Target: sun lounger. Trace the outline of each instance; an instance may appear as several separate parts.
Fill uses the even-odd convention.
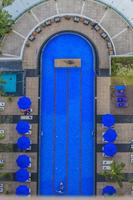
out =
[[[103,157],[108,158],[110,157],[108,156],[104,153],[102,153]]]
[[[126,96],[124,97],[117,97],[116,100],[118,102],[127,102],[127,97]]]
[[[48,20],[45,22],[46,26],[50,26],[51,24],[51,20]]]
[[[4,184],[2,182],[0,185],[0,193],[3,193],[4,189]]]
[[[0,183],[0,188],[1,188],[5,185],[3,183]]]
[[[101,29],[99,25],[96,24],[94,27],[95,30],[98,31]]]
[[[125,90],[117,91],[116,89],[115,94],[115,96],[118,97],[125,97],[126,95],[126,91]]]
[[[75,20],[73,21],[78,23],[80,20],[80,18],[76,16],[75,16],[73,20]]]
[[[27,183],[31,182],[31,177],[29,177],[30,178],[26,181]]]
[[[59,17],[55,17],[54,20],[56,23],[57,23],[61,21],[61,18]]]
[[[84,19],[83,22],[84,23],[82,24],[89,25],[90,21],[86,19]]]
[[[116,107],[120,108],[124,108],[128,107],[128,106],[127,102],[117,102],[116,105]]]
[[[31,41],[34,41],[35,40],[35,36],[34,35],[30,35],[28,39]]]
[[[0,187],[0,193],[3,193],[4,191],[3,187]]]
[[[131,148],[133,151],[133,143],[131,143]]]
[[[31,168],[32,165],[31,164],[30,162],[28,168]]]
[[[0,130],[0,134],[4,134],[5,130],[1,129]]]
[[[0,105],[0,111],[4,111],[5,109],[6,108],[2,106],[2,108]]]
[[[103,165],[109,165],[113,163],[113,160],[103,160]]]
[[[0,107],[4,107],[5,106],[5,102],[0,102]]]
[[[32,131],[30,130],[29,129],[28,134],[31,135]]]
[[[21,119],[28,120],[32,120],[33,118],[33,116],[21,116]]]
[[[105,140],[103,136],[105,132],[102,132],[102,142],[107,143],[107,141]]]
[[[131,159],[133,159],[133,154],[131,154]]]
[[[32,124],[30,124],[30,131],[32,128]]]
[[[118,97],[124,97],[126,94],[126,86],[122,85],[119,85],[115,86],[115,96]]]
[[[30,147],[25,150],[27,151],[31,151],[31,145]]]
[[[105,39],[107,36],[108,35],[104,32],[103,32],[100,34],[103,39]]]
[[[104,170],[111,170],[111,166],[107,165],[103,165],[102,168]]]
[[[0,164],[3,164],[4,162],[4,160],[2,158],[0,161]]]
[[[37,27],[35,30],[36,34],[37,33],[43,32],[42,31],[41,27]]]

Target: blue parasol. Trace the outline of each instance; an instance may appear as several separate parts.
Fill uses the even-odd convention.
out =
[[[20,98],[19,99],[17,103],[19,108],[19,109],[24,110],[26,110],[30,108],[32,102],[31,101],[29,97],[24,96]]]
[[[17,165],[21,168],[25,168],[29,167],[30,161],[30,157],[26,155],[23,154],[23,155],[18,156],[17,160],[16,161]]]
[[[102,124],[107,127],[110,127],[114,125],[115,123],[115,119],[113,115],[111,114],[106,114],[102,116]]]
[[[26,182],[29,178],[29,171],[28,173],[27,169],[20,169],[16,172],[15,176],[16,174],[15,179],[16,177],[16,181],[21,182]]]
[[[28,196],[30,194],[30,190],[28,186],[24,185],[21,185],[17,187],[16,190],[16,195],[21,196]]]
[[[18,148],[22,150],[26,150],[30,147],[31,143],[29,138],[24,136],[23,136],[19,138],[18,137],[17,144]]]
[[[108,129],[104,134],[103,136],[104,140],[110,142],[114,142],[116,140],[117,136],[117,134],[115,130],[113,129]]]
[[[110,195],[111,196],[115,194],[116,193],[116,189],[112,186],[110,185],[108,185],[104,187],[102,191],[102,195]]]
[[[29,132],[30,126],[30,125],[27,121],[21,120],[17,123],[16,128],[17,132],[21,134],[25,134],[25,133]]]
[[[107,155],[105,156],[113,157],[117,152],[117,148],[115,144],[112,143],[108,143],[103,146],[103,152]]]

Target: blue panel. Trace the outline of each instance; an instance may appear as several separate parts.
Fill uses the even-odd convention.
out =
[[[66,70],[58,70],[57,68],[56,73],[56,137],[55,158],[55,190],[56,192],[59,191],[59,185],[61,181],[64,183],[66,178]]]
[[[80,179],[79,175],[80,159],[80,97],[79,99],[80,93],[80,71],[78,70],[70,70],[70,80],[69,87],[70,85],[69,92],[69,135],[68,154],[68,194],[74,195],[78,195],[79,193],[79,183]]]
[[[0,78],[4,81],[6,82],[2,84],[1,83],[0,85],[2,85],[2,86],[4,90],[4,92],[6,92],[11,93],[9,92],[14,93],[16,92],[16,74],[6,73],[5,74],[1,74]]]

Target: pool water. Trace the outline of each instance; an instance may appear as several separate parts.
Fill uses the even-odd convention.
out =
[[[8,73],[4,73],[6,74],[1,74],[0,77],[0,81],[1,79],[3,83],[0,83],[0,86],[4,92],[11,93],[15,93],[16,91],[16,74]]]
[[[94,195],[95,189],[94,185],[95,171],[94,157],[95,153],[94,132],[94,115],[95,75],[94,69],[95,59],[92,46],[87,39],[78,34],[69,32],[65,32],[56,35],[49,40],[43,47],[41,57],[41,95],[40,118],[40,159],[39,167],[40,165],[39,174],[39,195],[60,195],[59,190],[60,181],[64,183],[63,195]],[[55,68],[54,63],[55,59],[81,59],[81,67],[77,68],[75,67],[63,68]]]

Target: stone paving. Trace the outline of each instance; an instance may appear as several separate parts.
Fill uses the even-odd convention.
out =
[[[5,54],[5,53],[7,54],[14,55],[19,57],[20,56],[21,48],[23,44],[24,40],[25,39],[21,37],[13,32],[9,33],[2,43],[2,53]]]
[[[92,1],[85,1],[85,5],[83,13],[84,15],[89,17],[94,20],[98,22],[100,22],[100,21],[104,15],[106,11],[106,6],[101,4],[96,3],[98,2]]]
[[[128,30],[124,32],[117,37],[113,39],[113,40],[115,44],[116,49],[116,53],[119,55],[128,54],[129,52],[132,56],[133,52],[133,30],[129,29],[126,29]]]
[[[38,95],[39,86],[38,77],[33,78],[33,77],[31,78],[26,78],[26,95],[30,97],[32,100],[32,109],[34,114],[37,115],[38,115],[38,97],[39,93]]]
[[[111,81],[110,77],[98,77],[97,80],[97,114],[101,114],[110,113],[110,87]]]
[[[48,18],[57,14],[56,9],[55,1],[53,0],[45,2],[42,4],[37,6],[32,9],[33,12],[39,20],[39,21],[43,21],[44,19]]]
[[[124,29],[127,28],[127,23],[118,15],[116,15],[116,14],[112,9],[108,8],[106,14],[106,15],[103,20],[101,24],[110,34],[111,36],[112,37],[119,33]]]
[[[37,25],[37,23],[33,17],[31,13],[32,12],[26,12],[25,14],[20,17],[22,18],[19,18],[16,22],[14,26],[15,31],[19,32],[21,34],[26,37],[33,28],[33,27]],[[26,19],[28,20],[25,20]]]
[[[70,1],[62,0],[58,0],[56,3],[54,0],[50,0],[48,1],[43,3],[33,8],[18,19],[16,23],[13,28],[13,32],[9,34],[6,36],[4,41],[3,42],[3,53],[19,56],[21,55],[22,49],[24,42],[25,37],[27,37],[30,31],[34,29],[36,24],[43,20],[43,21],[54,16],[55,15],[70,14],[86,16],[89,18],[91,18],[95,21],[99,22],[99,25],[102,25],[105,31],[107,31],[110,36],[111,36],[114,43],[114,45],[116,49],[116,54],[120,55],[121,54],[129,54],[133,52],[133,38],[132,40],[133,31],[127,24],[117,13],[113,11],[113,9],[108,8],[104,5],[100,4],[96,2],[86,0],[84,5],[82,0],[77,0],[75,4],[75,0]],[[69,24],[67,28],[68,30],[69,28]],[[79,27],[79,31],[81,31],[80,29]],[[127,40],[126,38],[128,38],[128,42]]]
[[[31,42],[30,43],[30,47],[25,47],[23,58],[23,68],[30,69],[36,68],[38,64],[38,54],[41,47],[45,40],[51,36],[52,35],[60,31],[69,30],[77,31],[80,32],[88,37],[94,44],[97,48],[97,49],[99,56],[99,68],[108,68],[109,66],[109,57],[108,52],[107,45],[105,40],[101,38],[100,34],[93,29],[92,28],[89,24],[89,26],[87,26],[82,23],[77,23],[73,21],[73,17],[71,20],[66,20],[63,18],[62,18],[60,23],[54,23],[49,27],[44,28],[41,33],[39,33],[36,37],[35,41]]]
[[[58,3],[59,13],[76,13],[80,14],[81,13],[81,9],[83,4],[83,1],[81,0],[77,0],[75,3],[75,0],[71,0],[63,1],[65,0],[60,0],[56,3]]]

